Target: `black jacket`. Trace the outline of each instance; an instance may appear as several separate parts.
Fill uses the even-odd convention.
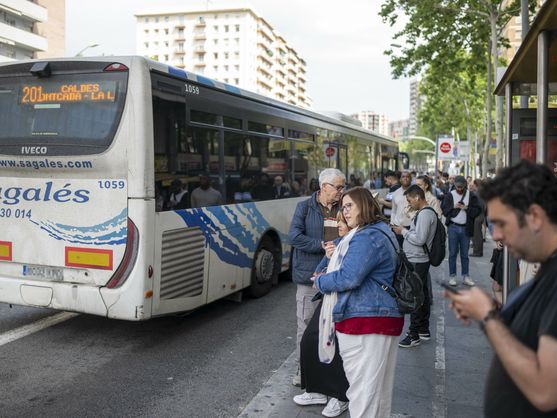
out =
[[[466,226],[466,234],[470,237],[472,237],[474,232],[474,219],[483,211],[480,205],[478,196],[473,192],[467,190],[470,194],[468,207],[466,210],[467,217]],[[446,224],[449,225],[453,217],[456,217],[459,213],[461,209],[454,208],[454,204],[453,197],[451,191],[445,195],[443,200],[441,206],[443,213],[446,218]]]

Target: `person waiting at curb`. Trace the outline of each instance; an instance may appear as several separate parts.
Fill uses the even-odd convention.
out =
[[[474,219],[481,213],[481,208],[479,204],[477,195],[467,189],[467,184],[466,179],[462,176],[456,176],[454,182],[454,189],[445,195],[442,205],[443,213],[446,217],[449,253],[449,284],[453,286],[457,285],[456,278],[456,261],[458,253],[460,254],[462,278],[465,285],[472,286],[476,285],[469,275],[469,255],[470,239],[473,235],[474,227]]]
[[[431,303],[429,290],[430,286],[428,273],[430,265],[429,256],[423,247],[426,244],[430,250],[435,235],[437,224],[437,215],[434,209],[430,207],[425,199],[425,192],[417,185],[412,185],[404,193],[410,207],[417,212],[414,220],[411,224],[409,229],[398,227],[393,227],[394,232],[402,235],[404,239],[403,250],[407,257],[414,267],[421,279],[423,287],[425,299],[421,307],[415,312],[411,313],[411,322],[408,333],[404,339],[399,342],[399,346],[405,348],[413,347],[419,345],[422,340],[429,340],[431,337],[429,328],[430,308]]]
[[[319,176],[320,190],[313,193],[310,198],[298,203],[289,230],[289,239],[292,246],[292,279],[297,286],[296,297],[297,331],[296,347],[299,360],[299,352],[300,342],[307,325],[312,317],[318,302],[312,300],[317,292],[313,287],[311,278],[317,266],[325,253],[324,245],[338,237],[338,232],[336,218],[338,210],[338,203],[346,182],[346,176],[338,169],[329,168],[322,171]],[[292,381],[295,386],[299,386],[301,382],[299,367]]]
[[[478,288],[474,288],[456,293],[445,292],[445,296],[451,300],[450,306],[458,319],[467,324],[472,320],[478,321],[495,352],[487,378],[484,397],[484,413],[487,418],[557,417],[557,198],[557,179],[547,166],[522,161],[515,166],[502,169],[495,179],[488,182],[480,188],[480,195],[487,204],[489,216],[493,224],[493,239],[502,242],[516,258],[542,263],[534,278],[512,292],[502,310],[490,295]]]
[[[300,354],[301,388],[306,390],[303,394],[294,396],[293,401],[300,406],[313,405],[326,405],[321,414],[327,417],[336,417],[348,409],[348,399],[345,395],[349,385],[344,372],[342,359],[338,351],[338,341],[335,345],[335,354],[330,364],[321,362],[318,354],[319,332],[319,321],[322,304],[320,303],[316,310],[305,331],[300,344]],[[350,230],[341,212],[339,212],[337,218],[339,237],[335,240],[334,245],[327,246],[326,254],[316,269],[315,277],[326,271],[329,260],[339,242]]]

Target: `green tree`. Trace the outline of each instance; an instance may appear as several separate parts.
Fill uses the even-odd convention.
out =
[[[402,28],[394,36],[394,40],[402,44],[402,48],[390,49],[385,52],[389,57],[393,75],[397,78],[403,76],[412,76],[424,73],[426,69],[431,68],[430,78],[437,78],[440,85],[449,86],[447,79],[456,74],[465,73],[472,82],[482,71],[486,76],[486,89],[482,95],[485,102],[485,110],[484,163],[486,162],[492,135],[492,93],[495,68],[498,63],[498,47],[504,47],[509,43],[499,35],[506,23],[520,12],[519,2],[515,1],[505,7],[503,1],[485,0],[386,0],[382,5],[380,14],[384,21],[391,26],[397,25],[402,14],[407,19]],[[498,110],[496,114],[499,119],[496,125],[498,146],[497,166],[502,162],[502,103],[498,101]],[[529,0],[532,11],[537,0]],[[427,100],[435,99],[426,91]],[[444,112],[448,119],[454,116]],[[485,173],[486,165],[481,170]]]

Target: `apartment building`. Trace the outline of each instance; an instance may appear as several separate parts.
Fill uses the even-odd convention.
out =
[[[48,58],[65,57],[65,0],[38,0],[35,2],[47,9],[48,13],[48,18],[46,22],[37,22],[35,25],[35,33],[46,38],[48,42],[48,47],[46,51],[38,51],[34,54],[36,58]]]
[[[137,24],[137,53],[158,61],[199,74],[295,105],[306,108],[311,108],[311,100],[307,91],[306,62],[268,22],[250,9],[244,8],[231,9],[176,12],[163,12],[136,14]]]
[[[48,14],[47,9],[39,5],[35,2],[24,0],[0,0],[0,61],[8,61],[33,58],[36,51],[46,51],[48,43],[46,38],[35,33],[35,24],[39,22],[46,22]]]
[[[409,119],[404,119],[395,121],[389,123],[389,136],[395,139],[400,139],[400,138],[409,136]]]
[[[419,86],[420,82],[417,78],[410,81],[410,107],[409,111],[410,115],[409,119],[408,136],[415,136],[417,133],[419,127],[418,122],[418,115],[423,99],[419,92]]]
[[[389,122],[388,117],[384,114],[372,111],[361,111],[357,113],[350,116],[360,121],[365,129],[371,130],[379,133],[383,135],[389,135]]]
[[[511,18],[502,31],[501,36],[509,40],[509,48],[501,48],[500,54],[507,64],[511,62],[522,42],[522,19],[520,15]],[[513,0],[503,0],[502,8],[506,8],[510,6],[514,3]],[[538,0],[537,2],[536,13],[546,0]],[[532,21],[533,16],[529,16],[529,20]]]

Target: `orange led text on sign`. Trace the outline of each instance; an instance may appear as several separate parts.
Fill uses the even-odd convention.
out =
[[[103,88],[97,83],[83,83],[79,84],[65,84],[60,86],[57,90],[51,91],[44,91],[43,86],[23,86],[21,104],[30,104],[60,102],[106,101],[114,102],[115,98],[115,93],[113,89]]]

